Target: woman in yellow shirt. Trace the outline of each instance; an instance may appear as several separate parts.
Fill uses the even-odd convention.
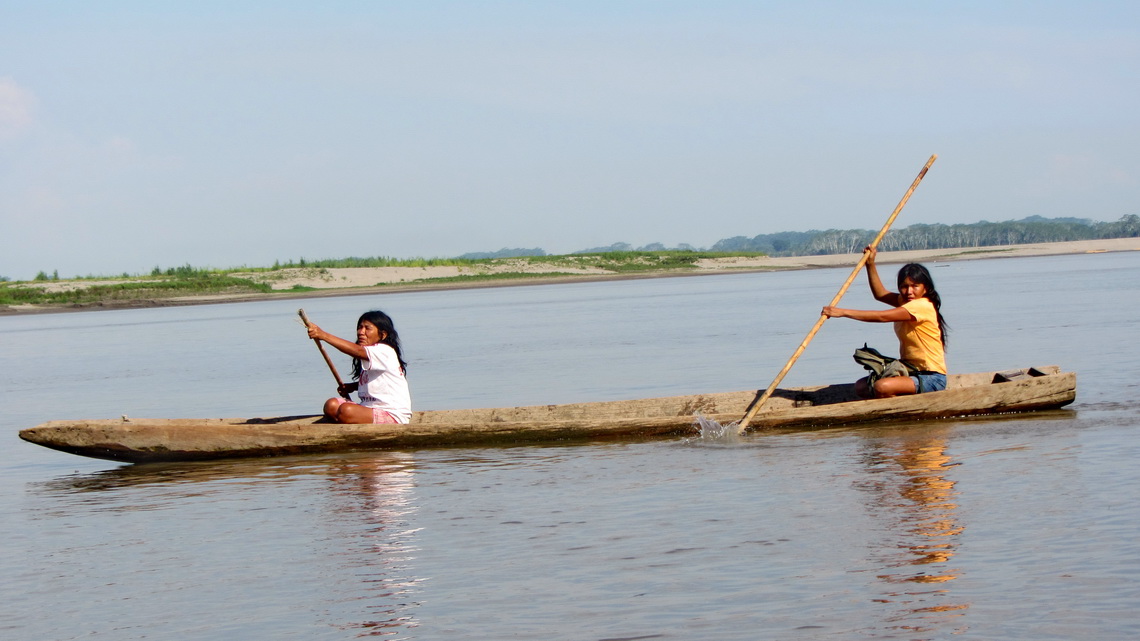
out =
[[[856,382],[856,392],[865,397],[887,397],[943,390],[946,384],[945,350],[947,327],[940,311],[941,300],[928,270],[920,264],[910,263],[900,269],[897,279],[899,292],[890,292],[882,283],[875,264],[876,248],[868,247],[864,251],[868,253],[866,268],[872,294],[877,300],[893,307],[888,310],[857,310],[828,306],[823,308],[822,314],[830,318],[849,318],[866,322],[893,322],[895,331],[900,343],[900,358],[918,371],[916,375],[881,378],[869,386],[867,377]]]

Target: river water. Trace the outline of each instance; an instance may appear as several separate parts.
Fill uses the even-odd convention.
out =
[[[334,390],[332,377],[296,319],[297,301],[0,317],[0,427],[5,435],[0,462],[0,638],[21,640],[106,639],[536,639],[1120,639],[1140,636],[1140,446],[1137,437],[1140,252],[931,263],[951,329],[948,359],[954,372],[1056,364],[1079,373],[1078,401],[1067,410],[992,419],[951,420],[781,435],[411,451],[133,466],[71,456],[18,441],[16,431],[55,418],[240,416],[313,413]],[[414,402],[420,409],[536,404],[762,388],[777,374],[850,271],[824,270],[324,298],[301,302],[314,321],[350,337],[359,312],[380,307],[393,315],[405,341]],[[849,354],[864,342],[894,352],[891,328],[838,319],[828,321],[783,383],[790,386],[852,380],[862,373]],[[842,303],[855,308],[874,305],[860,277]]]

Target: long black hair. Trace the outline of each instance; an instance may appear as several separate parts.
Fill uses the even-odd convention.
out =
[[[404,361],[398,333],[391,318],[384,312],[377,310],[373,310],[363,313],[358,320],[357,330],[365,320],[374,325],[384,336],[380,342],[390,346],[395,352],[402,371],[406,374],[407,363]],[[362,370],[362,365],[360,359],[353,359],[353,378],[359,380]]]
[[[900,268],[897,278],[898,289],[902,290],[904,280],[908,278],[913,282],[924,285],[926,289],[926,298],[931,301],[935,309],[940,330],[940,335],[943,349],[946,345],[949,328],[940,310],[942,302],[939,294],[936,290],[933,280],[927,268],[917,263],[909,263]]]

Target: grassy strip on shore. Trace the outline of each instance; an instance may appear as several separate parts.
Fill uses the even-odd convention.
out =
[[[578,276],[581,273],[561,272],[496,272],[492,273],[485,273],[467,274],[455,276],[436,277],[421,279],[413,282],[422,283],[442,284],[455,283],[462,283],[484,281],[511,280]],[[377,287],[391,286],[395,287],[406,286],[406,282],[399,283],[377,283]]]
[[[583,276],[580,272],[493,272],[491,273],[476,273],[452,276],[422,278],[411,282],[438,284],[444,285],[486,281],[498,281]],[[297,284],[286,290],[273,290],[279,292],[305,292],[318,291],[323,288],[307,286]],[[406,287],[410,283],[402,281],[400,282],[380,282],[368,287]]]
[[[489,271],[445,277],[421,279],[415,282],[450,283],[580,275],[576,270],[588,268],[616,274],[693,269],[699,259],[764,255],[744,252],[652,251],[623,251],[586,254],[477,259],[397,259],[382,257],[337,259],[276,263],[271,267],[204,269],[188,265],[163,270],[157,267],[148,275],[100,277],[94,276],[64,280],[43,276],[32,281],[16,282],[0,282],[0,305],[87,305],[105,302],[122,303],[184,297],[226,294],[267,293],[273,291],[269,284],[233,274],[267,273],[301,268],[319,270],[347,268],[456,266],[477,269],[484,266]],[[526,271],[525,266],[543,266],[544,272]],[[305,291],[313,288],[296,286],[294,291]]]
[[[149,278],[145,280],[86,286],[56,290],[47,289],[35,281],[28,284],[14,283],[0,283],[0,305],[77,305],[107,302],[122,302],[164,299],[182,296],[221,294],[266,293],[272,291],[270,286],[249,280],[217,274],[187,278]]]
[[[681,251],[620,251],[543,257],[531,257],[527,259],[529,263],[553,266],[563,266],[579,268],[590,267],[616,273],[629,273],[693,268],[697,261],[703,258],[720,258],[736,256],[763,256],[763,253],[736,253]]]
[[[268,272],[287,269],[311,268],[322,269],[345,268],[413,267],[460,266],[469,266],[486,263],[495,259],[433,258],[417,258],[401,259],[386,257],[348,257],[339,259],[307,260],[303,258],[297,261],[276,262],[270,267],[246,267],[221,270],[225,272]]]
[[[225,272],[267,272],[286,269],[308,268],[325,269],[393,267],[424,267],[447,266],[470,267],[526,264],[550,267],[596,268],[617,273],[667,269],[692,268],[698,260],[706,258],[747,257],[766,256],[761,252],[714,252],[673,250],[651,251],[638,251],[632,250],[560,255],[468,259],[464,258],[400,259],[381,257],[364,258],[354,257],[309,261],[302,259],[298,262],[276,263],[271,267],[231,269]]]

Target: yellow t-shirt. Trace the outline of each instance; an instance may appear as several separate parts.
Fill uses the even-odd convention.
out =
[[[906,303],[902,306],[917,320],[894,322],[895,332],[900,342],[901,359],[906,361],[920,370],[946,374],[944,349],[941,340],[941,332],[934,306],[927,298],[919,298]]]

